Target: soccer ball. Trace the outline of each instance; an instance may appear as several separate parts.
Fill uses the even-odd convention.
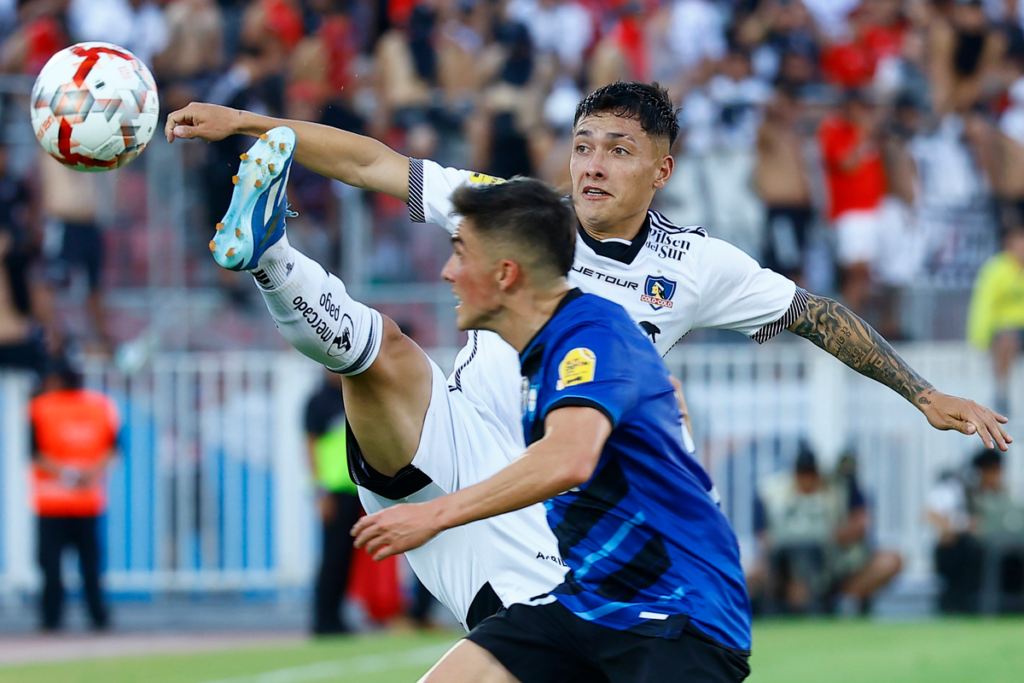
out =
[[[50,58],[35,81],[31,95],[31,119],[36,136],[45,151],[63,164],[75,170],[97,172],[119,168],[138,156],[152,137],[158,123],[159,103],[155,83],[148,68],[129,51],[115,45],[99,42],[85,42],[63,49]]]

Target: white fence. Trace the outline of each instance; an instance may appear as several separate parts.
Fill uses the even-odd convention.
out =
[[[99,367],[88,374],[88,385],[105,390],[118,401],[124,424],[120,457],[110,474],[105,533],[108,588],[117,591],[290,589],[308,586],[316,556],[316,530],[304,453],[302,410],[321,375],[317,367],[294,353],[158,356],[149,368],[130,377]],[[667,361],[684,380],[701,458],[715,478],[748,560],[752,549],[752,500],[757,479],[789,465],[801,439],[810,442],[827,468],[847,445],[858,450],[862,485],[872,505],[876,542],[904,553],[907,578],[924,579],[931,573],[930,537],[922,518],[923,501],[941,469],[960,464],[981,445],[977,438],[933,431],[915,409],[894,393],[861,377],[804,341],[756,346],[748,344],[678,346]],[[30,387],[24,378],[8,375],[0,377],[0,598],[35,590],[34,522],[27,506],[28,437],[24,407]],[[988,360],[957,345],[928,344],[900,348],[907,360],[942,390],[987,401],[992,397]],[[1008,474],[1015,493],[1024,493],[1024,462],[1011,451]],[[1024,383],[1015,383],[1015,414],[1024,416]],[[450,360],[450,350],[435,355]]]

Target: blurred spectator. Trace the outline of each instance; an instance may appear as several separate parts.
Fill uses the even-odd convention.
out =
[[[19,25],[11,35],[7,36],[0,51],[0,69],[5,72],[23,73],[33,75],[37,75],[50,57],[69,43],[62,21],[63,4],[62,0],[22,0],[17,3],[17,17]]]
[[[161,103],[166,111],[171,111],[185,106],[191,101],[201,99],[209,89],[223,60],[223,41],[224,30],[222,13],[215,0],[174,0],[167,5],[164,13],[168,37],[166,47],[153,58],[153,67],[160,86]]]
[[[97,41],[112,43],[128,49],[147,65],[153,66],[153,56],[162,52],[168,45],[168,31],[163,12],[154,0],[70,0],[67,12],[67,22],[72,39],[76,42]]]
[[[1003,456],[999,451],[985,449],[971,461],[977,473],[977,485],[969,492],[969,505],[983,550],[980,606],[983,611],[1003,611],[1003,596],[1011,595],[1016,597],[1018,604],[1024,596],[1024,508],[1016,504],[1005,484]],[[987,597],[996,599],[988,601]]]
[[[594,20],[585,8],[573,0],[510,0],[507,9],[507,17],[526,26],[538,56],[556,58],[560,73],[565,73],[574,78],[582,76],[585,52],[590,48],[595,37]]]
[[[820,475],[814,453],[801,447],[792,472],[781,472],[760,483],[756,502],[754,527],[760,542],[763,566],[767,569],[767,597],[771,605],[779,605],[787,612],[823,612],[829,587],[827,548],[844,516],[841,495]]]
[[[347,432],[341,384],[337,375],[325,369],[323,385],[306,402],[305,426],[309,463],[317,488],[317,505],[322,527],[321,559],[315,591],[313,632],[318,635],[348,633],[349,629],[342,619],[343,603],[347,587],[354,546],[350,531],[362,513],[355,486],[349,475],[347,452]]]
[[[47,359],[43,330],[32,314],[39,309],[40,302],[32,284],[33,263],[38,260],[39,246],[33,223],[33,209],[31,193],[27,184],[11,175],[6,165],[7,149],[0,145],[0,368],[31,370],[41,379]]]
[[[933,17],[930,23],[928,39],[931,53],[930,78],[933,90],[933,101],[936,112],[941,115],[953,112],[963,113],[969,110],[985,96],[993,96],[1000,86],[1001,62],[1006,50],[1006,42],[1004,34],[990,26],[981,0],[934,0],[933,5]]]
[[[667,42],[675,58],[675,63],[679,73],[679,77],[685,79],[690,71],[697,68],[706,61],[717,61],[725,55],[727,49],[725,16],[720,7],[708,0],[674,0],[668,27]]]
[[[100,582],[100,556],[98,522],[106,507],[105,473],[113,456],[120,427],[117,409],[112,400],[103,394],[83,389],[81,375],[65,362],[54,364],[45,380],[42,393],[30,402],[29,409],[33,441],[33,506],[38,518],[38,536],[39,559],[44,581],[41,605],[41,625],[45,631],[59,630],[62,623],[64,594],[61,569],[63,550],[69,546],[74,547],[78,554],[84,593],[93,630],[106,630],[109,626],[109,617]]]
[[[1003,250],[987,261],[978,274],[968,314],[967,338],[977,349],[991,351],[995,375],[997,395],[995,409],[1005,414],[1009,409],[1009,393],[1011,372],[1024,344],[1024,225],[1017,225],[1006,231]]]
[[[938,535],[934,556],[935,570],[941,580],[937,607],[942,614],[975,613],[978,609],[978,596],[981,580],[981,546],[973,532],[966,487],[962,477],[950,470],[942,474],[937,485],[928,495],[926,512],[928,520]]]
[[[86,304],[92,324],[92,336],[86,346],[89,350],[106,354],[111,352],[112,344],[107,325],[107,314],[102,283],[105,249],[103,234],[100,227],[97,206],[103,199],[99,190],[99,180],[93,175],[71,170],[45,154],[40,153],[38,158],[42,190],[42,209],[46,220],[43,247],[45,262],[45,286],[41,293],[48,302],[51,298],[53,290],[70,288],[76,275],[83,275],[86,283]],[[54,347],[62,345],[64,340],[63,325],[52,319],[43,321]]]
[[[808,236],[814,219],[811,189],[804,157],[803,140],[797,128],[800,105],[788,91],[780,89],[765,109],[764,119],[758,131],[757,150],[757,163],[754,173],[755,188],[767,209],[764,265],[793,279],[803,287],[803,272]]]
[[[743,49],[735,48],[728,51],[705,86],[691,91],[683,102],[682,123],[686,131],[686,147],[689,152],[704,153],[714,150],[743,151],[752,151],[756,143],[760,118],[760,106],[769,100],[771,89],[767,83],[753,74],[749,55]]]
[[[842,292],[846,305],[855,312],[862,313],[872,284],[872,268],[879,258],[882,237],[879,212],[886,189],[884,169],[878,147],[879,113],[862,91],[847,91],[840,109],[822,121],[818,132],[831,201],[829,215],[835,226],[837,258],[842,271]]]
[[[900,555],[890,551],[872,551],[867,542],[868,516],[866,502],[857,482],[855,461],[850,455],[841,460],[834,480],[830,481],[820,475],[814,453],[803,446],[797,457],[793,473],[782,472],[762,482],[755,505],[755,530],[758,534],[764,557],[761,563],[767,570],[767,597],[770,604],[780,604],[785,611],[793,613],[828,611],[834,607],[844,614],[854,614],[865,609],[871,596],[891,581],[901,568]]]
[[[865,497],[858,482],[856,454],[848,452],[841,456],[837,465],[833,484],[842,500],[841,508],[846,510],[846,516],[836,531],[830,564],[831,589],[834,593],[834,607],[842,616],[868,612],[871,598],[880,590],[889,584],[902,568],[902,558],[896,551],[874,549],[869,541],[869,515]]]

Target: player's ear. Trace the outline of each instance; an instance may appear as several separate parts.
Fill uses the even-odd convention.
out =
[[[495,272],[495,276],[498,286],[503,292],[509,290],[514,286],[522,281],[523,272],[519,264],[513,260],[507,259],[503,259],[497,265]]]
[[[674,169],[674,158],[670,155],[665,155],[661,160],[656,177],[655,176],[654,187],[656,190],[661,189],[666,185],[672,174]]]

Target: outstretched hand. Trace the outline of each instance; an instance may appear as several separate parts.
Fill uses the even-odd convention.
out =
[[[364,548],[377,561],[420,547],[426,543],[443,530],[434,522],[435,516],[428,511],[428,504],[400,504],[361,518],[352,529],[350,533],[355,539],[355,548]]]
[[[174,138],[191,139],[198,138],[209,141],[218,141],[238,132],[237,128],[241,114],[239,110],[217,105],[193,102],[187,106],[168,115],[165,127],[165,132],[168,142],[173,142]]]
[[[998,448],[1003,451],[1008,450],[1008,445],[1013,441],[1001,425],[1008,423],[1008,418],[974,401],[961,398],[933,391],[919,399],[919,405],[932,426],[940,430],[956,430],[964,434],[969,435],[977,433],[987,448]]]

